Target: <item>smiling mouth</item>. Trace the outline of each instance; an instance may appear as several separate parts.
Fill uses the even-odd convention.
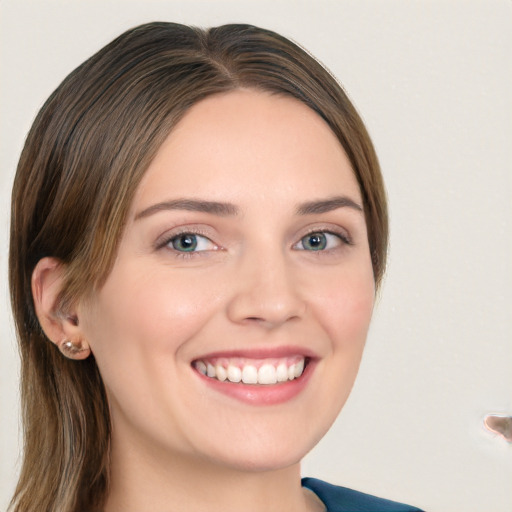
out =
[[[266,386],[289,382],[301,377],[305,368],[309,362],[309,358],[298,355],[297,356],[269,359],[257,359],[249,360],[245,358],[215,358],[204,360],[202,359],[196,360],[191,364],[200,374],[217,381],[229,383],[240,383],[250,385],[262,385]]]

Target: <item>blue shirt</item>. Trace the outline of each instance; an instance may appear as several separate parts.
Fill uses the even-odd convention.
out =
[[[332,485],[320,480],[312,478],[302,478],[302,485],[315,493],[325,505],[328,512],[423,512],[419,509],[414,507],[383,499],[343,487]]]

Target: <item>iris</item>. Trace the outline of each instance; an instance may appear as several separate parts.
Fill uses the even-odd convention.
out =
[[[324,250],[327,245],[327,237],[325,233],[312,233],[300,239],[305,250],[317,251]]]
[[[175,237],[171,240],[172,247],[176,250],[182,252],[191,252],[196,250],[198,243],[197,236],[193,234],[182,234]]]

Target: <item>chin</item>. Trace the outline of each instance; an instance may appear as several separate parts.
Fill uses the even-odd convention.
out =
[[[293,452],[282,450],[275,450],[271,451],[263,450],[245,450],[234,454],[212,457],[211,461],[222,467],[231,469],[240,472],[257,472],[278,471],[299,463],[309,450],[297,450]]]
[[[201,451],[213,463],[239,471],[258,472],[280,470],[299,463],[304,457],[320,440],[328,430],[335,418],[329,418],[322,426],[316,424],[314,429],[310,428],[303,422],[290,428],[287,424],[259,425],[260,428],[245,428],[233,433],[224,431],[222,436],[215,436],[212,431],[212,439],[217,439],[215,445],[203,446]]]

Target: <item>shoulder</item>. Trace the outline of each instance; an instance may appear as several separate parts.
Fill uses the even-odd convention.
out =
[[[380,498],[343,487],[333,485],[317,479],[311,478],[302,478],[302,485],[315,493],[326,506],[328,512],[422,512],[418,508]]]

